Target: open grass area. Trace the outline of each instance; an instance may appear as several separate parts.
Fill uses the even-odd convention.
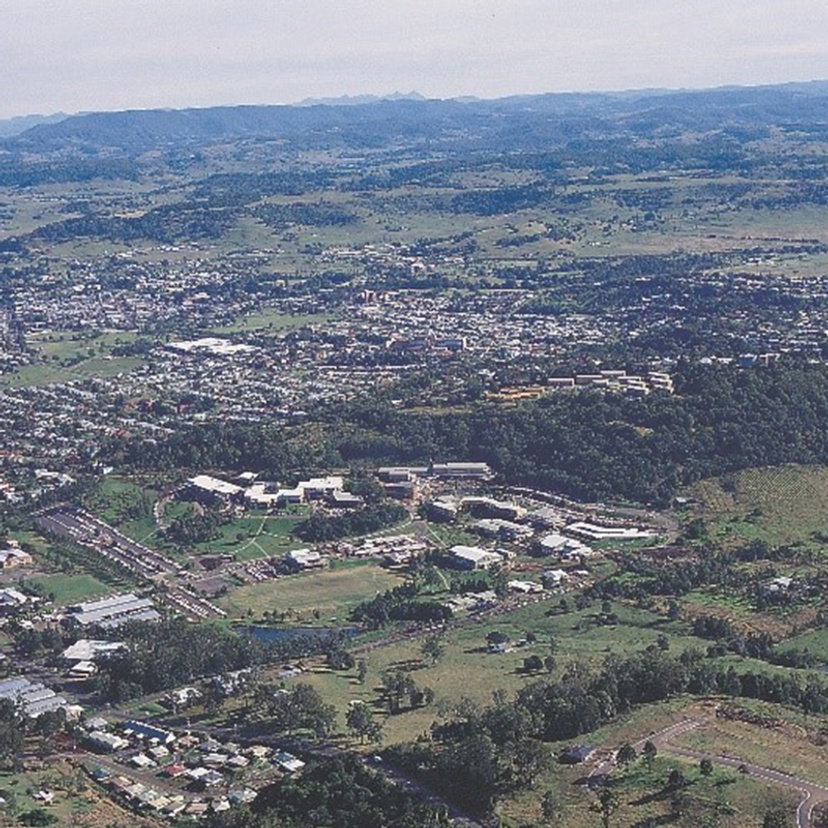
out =
[[[239,587],[220,600],[220,605],[231,617],[246,618],[248,610],[252,610],[254,617],[260,617],[263,612],[288,612],[295,618],[310,622],[315,621],[313,613],[317,610],[321,620],[326,621],[333,616],[344,622],[350,609],[357,604],[399,584],[401,578],[371,562],[362,566],[327,569],[285,577],[275,581],[270,581]]]
[[[778,647],[781,652],[787,649],[807,649],[814,657],[828,664],[828,629],[818,629],[788,638],[783,644]]]
[[[762,727],[744,722],[719,719],[712,719],[705,724],[676,737],[674,744],[717,755],[726,755],[785,773],[793,773],[815,783],[828,785],[828,746],[814,744],[803,729],[792,725],[779,727]]]
[[[610,628],[596,624],[597,609],[546,616],[552,602],[541,602],[502,616],[497,616],[447,631],[442,637],[445,653],[434,665],[424,659],[421,652],[422,642],[427,634],[356,653],[367,662],[368,671],[365,683],[361,686],[356,680],[356,673],[332,673],[327,670],[302,678],[311,682],[339,709],[346,711],[349,700],[357,698],[367,703],[378,704],[382,673],[399,669],[409,670],[418,684],[435,690],[435,705],[388,718],[385,724],[385,743],[410,740],[430,728],[441,703],[455,703],[466,697],[483,706],[491,703],[493,691],[502,690],[511,696],[530,682],[546,678],[547,672],[528,673],[523,670],[524,659],[533,654],[543,657],[550,653],[550,638],[557,642],[555,657],[558,663],[551,677],[558,679],[570,661],[585,658],[597,666],[608,653],[632,652],[656,643],[660,634],[667,632],[674,648],[699,644],[697,640],[688,636],[680,622],[666,622],[655,614],[622,606],[614,607],[620,623]],[[516,646],[504,653],[488,653],[486,635],[493,630],[505,632]],[[516,644],[530,633],[537,637],[535,643]]]
[[[12,387],[20,387],[46,385],[84,379],[113,377],[133,370],[144,363],[141,359],[134,357],[93,357],[69,366],[63,366],[58,363],[38,363],[24,366],[13,373],[0,378],[0,384],[4,383]]]
[[[47,595],[53,595],[55,604],[60,606],[69,605],[102,597],[112,593],[112,587],[87,574],[74,575],[56,574],[45,576],[40,576],[29,579],[29,583],[39,585]]]
[[[219,527],[219,536],[212,540],[193,546],[198,553],[226,553],[233,554],[237,560],[246,560],[259,557],[279,556],[292,549],[307,547],[307,544],[292,538],[291,533],[296,524],[306,518],[304,514],[290,516],[248,515],[233,520]]]
[[[793,543],[801,543],[814,549],[825,546],[818,536],[828,536],[828,510],[824,509],[828,498],[828,468],[791,465],[787,466],[747,470],[696,484],[687,493],[697,501],[693,514],[707,521],[714,539],[724,542],[738,542],[759,538],[773,545]]]

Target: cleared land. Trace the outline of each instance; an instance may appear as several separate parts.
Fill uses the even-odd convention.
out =
[[[86,574],[78,575],[72,575],[54,574],[56,575],[40,576],[29,579],[28,582],[42,588],[46,595],[54,595],[54,603],[58,605],[70,605],[76,603],[95,599],[112,593],[112,587],[103,583],[91,575]]]
[[[825,544],[818,536],[828,536],[828,511],[824,508],[828,499],[828,468],[792,465],[780,467],[753,469],[698,483],[688,491],[689,495],[698,501],[692,512],[709,523],[711,535],[718,540],[735,542],[760,538],[772,544],[798,543],[814,549],[822,549]]]
[[[311,622],[315,620],[314,612],[318,612],[320,620],[326,621],[333,616],[344,622],[351,607],[400,583],[400,577],[374,564],[366,564],[361,566],[337,568],[299,574],[265,582],[239,587],[220,600],[219,604],[231,617],[245,618],[250,610],[254,617],[261,617],[263,612],[287,613],[296,620]]]

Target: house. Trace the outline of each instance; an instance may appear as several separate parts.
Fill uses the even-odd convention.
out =
[[[7,541],[7,546],[0,550],[0,569],[5,570],[20,566],[27,566],[32,565],[33,561],[32,556],[27,552],[23,550],[14,542]]]
[[[521,594],[537,594],[541,593],[545,590],[541,584],[534,582],[522,580],[512,580],[507,582],[507,587],[513,592]]]
[[[79,681],[89,679],[97,673],[97,667],[93,661],[79,661],[74,664],[69,671],[68,676],[70,679],[79,680]]]
[[[579,764],[588,760],[594,753],[596,749],[593,745],[580,744],[573,745],[565,749],[558,757],[559,762],[565,764]]]
[[[94,730],[88,734],[85,740],[92,751],[103,753],[109,753],[124,749],[129,746],[129,742],[125,739],[114,734],[105,732],[101,730]]]
[[[306,763],[288,752],[281,750],[275,750],[271,758],[272,763],[276,765],[282,770],[290,773],[297,772],[304,768]]]
[[[562,585],[569,577],[568,573],[564,570],[560,569],[550,569],[543,572],[542,578],[544,585],[548,588],[553,588]]]
[[[10,615],[16,612],[34,602],[34,599],[13,588],[0,589],[0,613]]]

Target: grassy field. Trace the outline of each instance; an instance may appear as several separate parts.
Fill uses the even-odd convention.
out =
[[[291,533],[296,524],[305,518],[304,514],[292,516],[280,516],[250,515],[235,519],[219,528],[219,536],[213,540],[194,545],[197,553],[231,553],[239,560],[246,560],[259,557],[279,556],[292,549],[307,547],[307,544],[292,538]]]
[[[803,729],[792,725],[775,728],[764,728],[744,722],[714,719],[704,725],[679,736],[675,740],[676,745],[717,755],[726,755],[786,773],[794,772],[799,776],[822,785],[828,784],[828,746],[814,744]]]
[[[332,316],[327,314],[288,315],[279,312],[275,309],[266,309],[258,313],[247,316],[228,326],[212,328],[211,332],[215,334],[227,334],[254,331],[262,331],[276,333],[284,333],[308,325],[323,325],[331,320]]]
[[[696,484],[687,493],[697,501],[692,514],[707,521],[714,539],[724,542],[736,542],[760,538],[772,544],[800,543],[819,550],[824,546],[815,536],[822,534],[828,535],[828,511],[824,508],[828,499],[828,469],[821,467],[799,466],[787,466],[749,470]]]
[[[93,357],[67,367],[58,363],[39,363],[23,366],[18,371],[0,378],[0,382],[13,387],[37,386],[85,379],[113,377],[133,370],[143,364],[143,360],[135,357]]]
[[[253,611],[253,617],[260,617],[263,612],[290,612],[292,617],[303,622],[311,622],[315,620],[313,613],[318,610],[320,618],[325,621],[332,617],[344,622],[350,608],[367,599],[400,583],[400,577],[374,564],[366,564],[360,566],[328,569],[285,577],[275,581],[270,581],[239,587],[220,600],[220,605],[231,617],[246,618],[249,609]]]
[[[399,669],[410,670],[418,685],[432,688],[435,692],[435,705],[455,703],[464,697],[482,705],[490,703],[495,689],[512,695],[528,683],[547,677],[546,672],[526,673],[523,669],[524,658],[534,654],[544,657],[550,652],[550,638],[558,642],[555,657],[558,663],[552,678],[558,678],[572,660],[586,658],[596,665],[609,653],[631,652],[656,643],[661,632],[670,632],[673,648],[694,645],[699,641],[686,636],[680,622],[666,623],[653,613],[620,606],[614,607],[621,623],[611,628],[595,624],[596,608],[560,615],[546,616],[550,601],[518,609],[514,612],[450,630],[443,635],[444,654],[434,665],[424,660],[421,651],[422,642],[426,635],[357,653],[357,657],[365,660],[369,670],[364,685],[357,683],[355,673],[332,673],[324,669],[307,677],[343,715],[351,699],[357,698],[367,703],[378,704],[382,672]],[[385,722],[385,739],[387,743],[413,739],[431,727],[436,707],[407,712],[390,718]],[[504,653],[487,653],[486,635],[493,629],[506,633],[516,646]],[[516,644],[530,632],[537,637],[536,643]]]
[[[617,769],[613,774],[613,788],[618,798],[618,808],[612,816],[611,825],[623,828],[647,825],[648,818],[654,825],[669,824],[684,827],[756,828],[770,809],[782,808],[792,817],[800,797],[792,790],[741,774],[734,770],[714,765],[713,773],[707,778],[701,773],[697,762],[674,757],[662,752],[657,757],[651,769],[639,758],[626,769]],[[577,767],[555,766],[535,787],[507,800],[498,808],[506,826],[541,824],[540,800],[547,791],[552,792],[560,807],[559,825],[563,828],[579,828],[584,825],[600,825],[597,796],[586,794],[577,782],[602,757],[626,743],[634,743],[650,734],[691,716],[714,717],[715,702],[680,699],[649,705],[622,716],[581,740],[598,748],[597,758]],[[788,756],[800,749],[810,751],[794,725],[778,733],[773,743],[768,743],[766,749],[779,749]],[[673,769],[680,769],[686,781],[677,798],[667,787],[667,778]],[[722,748],[723,753],[741,756],[739,744],[719,745],[711,741],[709,746]],[[761,741],[765,731],[754,726],[751,739]],[[810,752],[811,760],[819,762],[818,752]],[[564,745],[549,745],[553,753]],[[769,765],[766,757],[758,764]]]
[[[58,605],[69,605],[84,601],[93,600],[112,593],[112,587],[105,584],[89,574],[75,575],[54,574],[56,575],[40,576],[29,579],[29,583],[40,585],[46,594],[54,595],[54,603]]]

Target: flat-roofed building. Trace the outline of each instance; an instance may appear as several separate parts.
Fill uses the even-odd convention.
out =
[[[456,545],[450,549],[451,560],[454,565],[461,569],[468,570],[478,570],[485,569],[492,565],[502,563],[503,559],[499,554],[484,549],[480,547],[475,547],[463,545]]]

